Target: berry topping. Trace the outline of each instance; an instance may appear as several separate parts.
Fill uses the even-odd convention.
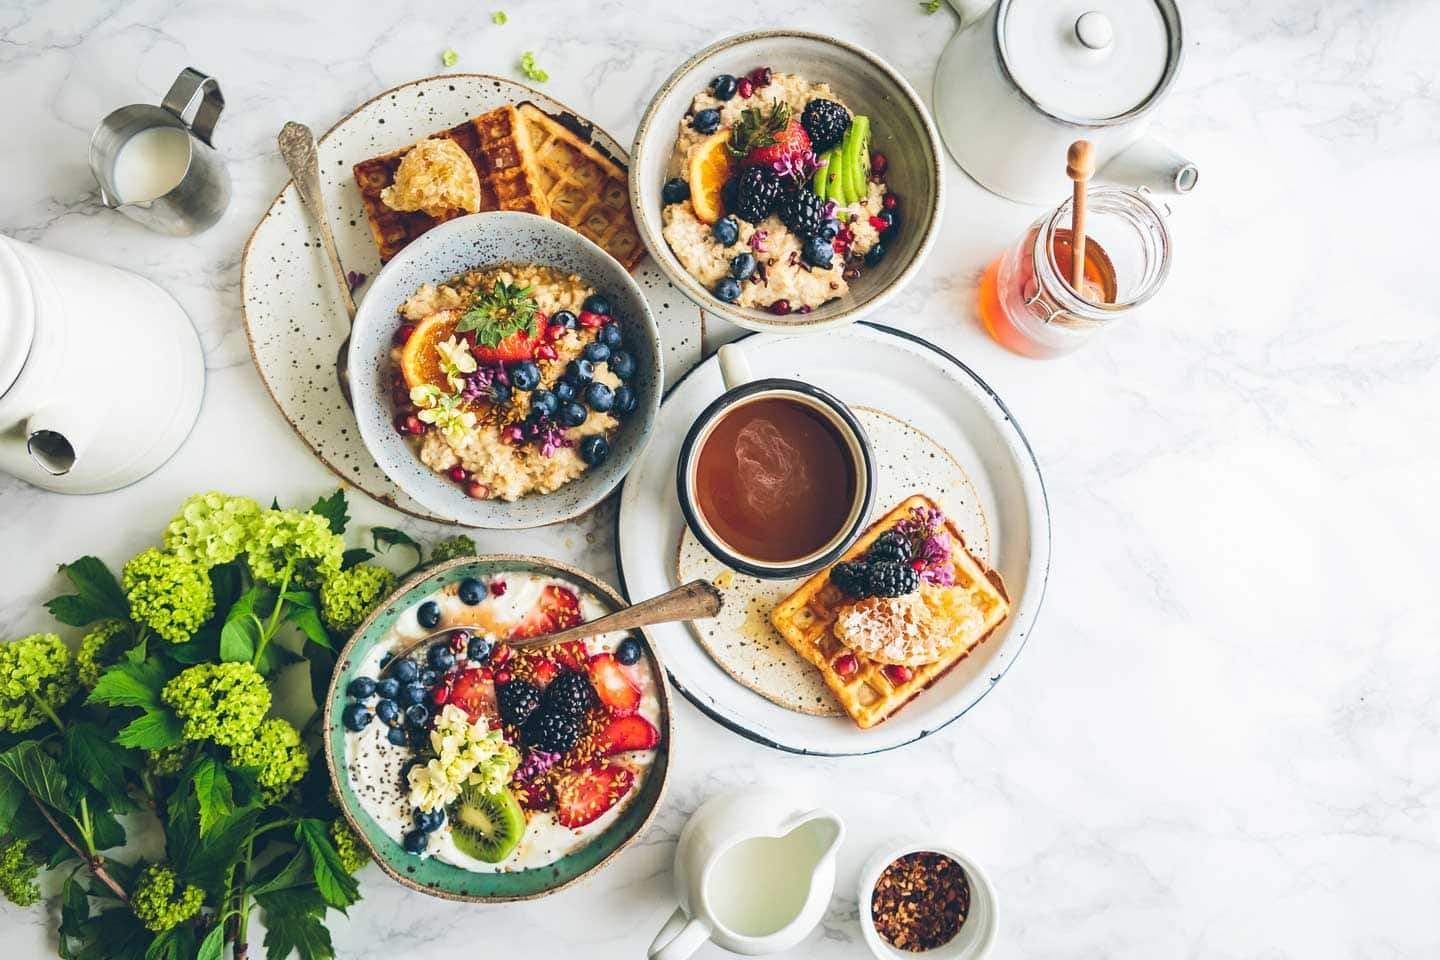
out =
[[[710,108],[701,110],[695,113],[691,119],[690,126],[699,133],[707,135],[712,134],[718,130],[721,120],[719,109]]]
[[[507,368],[507,376],[513,388],[524,391],[531,391],[539,384],[541,376],[537,363],[528,359],[510,364]]]
[[[578,402],[572,400],[561,405],[556,418],[563,428],[573,428],[581,426],[589,416],[585,407]]]
[[[712,234],[718,243],[724,246],[729,246],[738,242],[740,233],[739,224],[733,216],[727,216],[716,221],[711,228]]]
[[[347,730],[356,731],[361,730],[373,720],[373,715],[362,703],[349,703],[342,712],[342,723]]]
[[[466,653],[467,659],[477,663],[485,661],[491,654],[491,642],[484,636],[475,636],[469,642]]]
[[[558,675],[555,680],[546,687],[543,698],[544,707],[548,711],[570,716],[582,716],[594,700],[594,692],[588,676],[583,673],[571,670],[566,670]]]
[[[467,669],[458,673],[450,690],[449,701],[464,710],[472,722],[484,717],[493,717],[498,715],[497,694],[492,680],[488,679],[480,669]]]
[[[753,275],[757,267],[756,257],[749,253],[743,253],[736,256],[731,262],[731,274],[738,281],[743,281]]]
[[[738,300],[741,294],[741,289],[738,281],[730,277],[723,277],[716,285],[714,289],[715,296],[723,302],[732,303]]]
[[[578,318],[579,325],[586,329],[598,329],[605,321],[603,315],[583,309]]]
[[[634,411],[638,406],[638,399],[634,391],[630,386],[622,384],[615,392],[615,404],[612,412],[618,416],[626,415]]]
[[[665,205],[684,202],[690,198],[691,193],[688,181],[682,177],[676,177],[667,181],[662,188],[662,200]]]
[[[515,726],[522,726],[538,708],[540,703],[540,692],[531,684],[523,680],[512,680],[507,683],[497,685],[496,689],[498,709],[501,717],[505,722]]]
[[[791,305],[788,300],[782,298],[769,304],[768,309],[772,314],[781,316],[788,315],[791,311]]]
[[[883,669],[883,673],[891,683],[897,685],[902,684],[910,680],[913,675],[912,669],[906,665],[898,664],[887,664]]]
[[[854,675],[858,669],[858,662],[856,657],[850,653],[843,653],[833,661],[832,666],[837,674],[842,677],[849,677]]]
[[[414,682],[418,679],[419,669],[417,664],[413,660],[405,659],[395,663],[391,670],[391,675],[402,686]],[[427,623],[422,611],[422,624],[428,627],[433,626],[438,622],[438,606],[432,603],[429,605],[435,607],[435,619]]]
[[[560,824],[573,829],[591,823],[616,804],[633,787],[634,774],[624,767],[602,762],[593,762],[585,766],[556,776],[552,781],[558,807],[556,817]]]
[[[402,324],[396,330],[392,338],[395,345],[402,346],[406,343],[415,330],[415,325],[411,324]]]
[[[801,237],[818,236],[827,218],[824,211],[825,203],[808,187],[802,187],[797,190],[783,195],[777,204],[776,212],[789,229]]]
[[[575,314],[568,310],[559,310],[550,319],[550,326],[560,326],[572,330],[576,328],[577,324],[577,319]]]
[[[535,605],[527,615],[514,629],[511,635],[517,639],[533,637],[576,626],[582,622],[578,598],[573,591],[555,584],[545,586]],[[500,647],[492,655],[492,661],[498,666],[507,660],[509,647]],[[503,655],[499,654],[500,648],[508,652]],[[495,659],[501,655],[505,659]]]
[[[407,737],[403,728],[395,726],[388,730],[386,736],[388,741],[392,744],[398,746],[405,746],[408,741]]]
[[[751,166],[742,171],[738,179],[734,209],[735,214],[753,225],[761,222],[773,211],[781,192],[778,176],[766,166]]]
[[[886,251],[886,247],[884,241],[877,241],[866,253],[864,259],[866,266],[873,267],[879,263],[885,255]]]
[[[377,685],[375,680],[369,677],[360,676],[352,680],[347,687],[347,694],[352,697],[361,700],[367,699],[374,695]]]
[[[848,111],[840,104],[834,101],[816,98],[807,103],[802,113],[801,123],[809,137],[813,150],[819,153],[830,149],[839,144],[851,124],[851,117]]]
[[[734,97],[738,88],[737,78],[728,74],[722,74],[717,76],[710,82],[709,87],[712,96],[721,101],[728,101]]]
[[[596,293],[588,296],[584,301],[581,310],[602,316],[609,316],[611,313],[611,305],[608,299],[603,294]]]
[[[428,833],[420,829],[416,829],[404,835],[402,844],[407,853],[420,854],[425,850],[428,844]]]
[[[818,236],[812,236],[805,239],[802,248],[802,260],[811,266],[820,269],[827,269],[833,264],[834,249],[831,241]]]
[[[737,93],[742,99],[750,97],[754,91],[754,83],[747,77],[737,79]]]
[[[915,592],[919,587],[920,575],[907,564],[891,561],[879,561],[869,564],[867,581],[872,595],[882,597],[896,597]]]
[[[615,655],[616,659],[621,663],[628,666],[637,663],[643,655],[643,648],[639,640],[633,637],[626,637],[616,646]]]
[[[598,734],[596,743],[602,757],[635,750],[645,750],[654,748],[658,744],[659,734],[655,727],[645,718],[638,716],[616,718]]]
[[[587,437],[582,440],[579,447],[579,455],[586,464],[593,466],[597,466],[607,458],[610,449],[608,442],[603,435],[596,434]]]
[[[760,89],[767,86],[771,83],[773,76],[771,68],[767,66],[763,66],[753,69],[747,76],[756,89]]]
[[[781,162],[791,163],[797,157],[811,150],[810,138],[798,120],[794,119],[787,103],[776,100],[768,112],[757,108],[743,110],[739,121],[731,132],[727,147],[732,155],[741,159],[742,164],[747,166],[760,165],[768,167]]]
[[[637,368],[637,363],[633,355],[624,350],[614,350],[608,362],[610,371],[623,380],[626,380],[633,376]]]
[[[475,345],[470,349],[476,360],[483,364],[495,364],[529,359],[533,356],[538,339],[522,329],[507,336],[493,347],[480,344]]]
[[[421,626],[428,629],[436,626],[440,619],[441,613],[439,605],[433,601],[422,603],[417,611],[417,617]],[[397,671],[401,666],[397,664]],[[403,683],[405,678],[400,677]]]
[[[579,720],[572,716],[542,710],[536,713],[524,724],[522,735],[527,745],[547,752],[564,753],[574,748],[580,734]]]
[[[612,654],[604,653],[593,657],[589,663],[589,672],[597,696],[601,703],[617,716],[634,714],[640,705],[641,693],[624,668]]]
[[[873,562],[886,560],[907,563],[913,559],[913,546],[910,538],[900,531],[892,529],[884,532],[872,543],[867,553],[867,560]]]
[[[594,366],[590,361],[580,358],[571,361],[567,366],[566,377],[579,385],[587,384],[594,379]]]
[[[850,598],[858,600],[868,598],[871,594],[868,582],[868,568],[864,563],[843,561],[832,566],[829,574],[831,581],[839,590]]]
[[[897,195],[893,193],[888,193],[883,197],[882,204],[884,209],[888,211],[893,211],[897,209],[899,204],[899,200]],[[872,156],[872,170],[875,165],[875,160]],[[875,157],[882,156],[877,154]]]
[[[444,672],[454,667],[456,663],[456,656],[447,646],[438,644],[429,648],[427,652],[427,662],[434,671]]]

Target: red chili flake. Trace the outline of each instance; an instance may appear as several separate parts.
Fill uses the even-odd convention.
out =
[[[970,887],[963,868],[953,859],[937,852],[923,851],[902,856],[887,866],[877,881],[872,895],[871,914],[877,933],[894,947],[910,952],[921,952],[934,949],[951,941],[966,921],[970,904]]]

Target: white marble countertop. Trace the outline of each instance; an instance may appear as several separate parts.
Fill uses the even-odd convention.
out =
[[[973,304],[979,270],[1035,213],[984,193],[950,163],[944,232],[924,271],[882,318],[933,339],[972,365],[1009,403],[1041,458],[1054,516],[1055,562],[1040,626],[1002,686],[961,722],[902,752],[841,762],[780,755],[737,738],[681,703],[674,774],[663,811],[650,831],[598,878],[547,901],[473,908],[411,894],[368,869],[364,904],[333,925],[342,958],[408,955],[638,957],[671,908],[669,863],[680,826],[703,797],[724,787],[764,782],[824,796],[850,823],[835,899],[822,927],[791,957],[862,958],[853,883],[869,848],[890,831],[945,833],[990,870],[1003,907],[998,957],[1405,957],[1440,954],[1431,911],[1440,897],[1440,621],[1434,602],[1440,339],[1431,237],[1439,220],[1440,108],[1434,44],[1440,9],[1420,2],[1186,2],[1187,62],[1157,127],[1202,166],[1201,186],[1173,215],[1177,259],[1167,288],[1142,320],[1065,359],[1041,364],[1006,355],[977,328]],[[389,4],[378,14],[342,2],[193,4],[11,0],[0,3],[1,232],[139,271],[175,293],[202,332],[211,377],[198,429],[176,459],[148,480],[113,495],[67,499],[0,478],[0,628],[7,638],[50,626],[38,603],[56,592],[55,564],[92,551],[118,563],[150,542],[183,495],[210,487],[298,504],[335,484],[286,425],[252,369],[239,314],[239,262],[243,240],[286,177],[273,138],[287,118],[323,128],[378,90],[440,70],[440,51],[453,46],[464,69],[516,76],[519,53],[531,49],[552,75],[546,89],[628,142],[649,93],[682,58],[720,35],[769,25],[819,29],[867,45],[894,63],[928,97],[934,61],[956,25],[949,10],[927,17],[912,0],[697,4],[565,0],[513,3],[505,28],[490,24],[491,3]],[[157,98],[187,63],[217,75],[229,102],[217,138],[236,182],[232,207],[217,228],[188,242],[159,238],[98,205],[84,155],[90,128],[115,105]],[[557,555],[612,578],[611,503],[577,526],[476,537],[483,548]],[[53,957],[54,910],[21,910],[0,908],[6,957]],[[357,520],[440,533],[356,495]]]

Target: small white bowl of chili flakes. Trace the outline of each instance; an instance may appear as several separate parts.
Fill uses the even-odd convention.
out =
[[[993,887],[979,866],[954,848],[918,840],[900,840],[884,845],[867,861],[859,876],[859,919],[865,941],[877,960],[902,960],[923,955],[928,960],[980,960],[988,955],[998,934],[998,902]]]

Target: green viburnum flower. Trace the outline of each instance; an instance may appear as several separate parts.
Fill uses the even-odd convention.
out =
[[[434,565],[461,557],[474,556],[479,552],[477,546],[472,538],[462,535],[435,542],[431,549],[429,564]]]
[[[508,21],[508,15],[503,11],[495,11],[492,15],[492,20],[495,25],[505,25]]]
[[[545,82],[549,80],[548,72],[538,67],[534,53],[527,50],[522,56],[520,65],[522,73],[529,79],[536,82]]]
[[[385,568],[368,564],[361,564],[346,570],[338,571],[327,578],[320,590],[320,603],[322,618],[331,629],[341,633],[349,633],[355,630],[368,614],[396,587],[396,576]]]
[[[49,720],[56,722],[54,716],[73,696],[78,688],[72,654],[56,634],[34,634],[8,643],[0,644],[0,732],[20,733],[34,728]]]
[[[214,596],[212,586],[206,570],[175,555],[151,547],[127,562],[122,573],[122,585],[130,605],[133,619],[148,626],[163,638],[175,643],[185,642],[214,613]]]
[[[298,730],[288,722],[278,717],[262,722],[251,740],[231,746],[230,765],[237,767],[254,768],[258,773],[257,780],[269,802],[279,801],[307,773],[309,760]]]
[[[136,916],[146,928],[154,932],[164,932],[189,919],[197,913],[204,899],[203,891],[196,886],[178,881],[172,868],[163,864],[154,864],[145,868],[137,882],[131,898],[131,908]]]
[[[82,640],[75,657],[77,676],[80,683],[86,689],[93,688],[104,670],[116,661],[127,646],[130,639],[130,632],[127,624],[118,620],[104,620],[92,626],[91,631]]]
[[[287,566],[292,570],[291,585],[317,588],[326,577],[340,568],[345,547],[343,538],[333,532],[325,518],[315,514],[293,510],[265,510],[255,525],[247,549],[250,569],[256,580],[279,586]]]
[[[22,838],[8,837],[0,840],[0,894],[18,906],[24,907],[40,902],[40,893],[36,879],[42,866],[42,862],[27,853],[28,841]]]
[[[178,775],[184,767],[187,750],[187,745],[183,742],[159,749],[147,750],[144,766],[145,772],[154,777],[172,777]]]
[[[207,568],[234,560],[245,547],[253,525],[260,517],[260,507],[252,498],[210,492],[193,495],[185,500],[167,527],[163,538],[166,550],[197,566]]]
[[[354,873],[371,861],[371,857],[358,836],[343,817],[338,817],[330,823],[329,832],[340,859],[341,864],[347,873]]]
[[[442,52],[442,62],[445,67],[453,67],[458,61],[458,54],[452,49],[448,48]]]
[[[271,704],[271,694],[262,677],[250,663],[238,662],[198,664],[188,668],[169,681],[161,691],[161,698],[183,722],[183,736],[188,740],[211,740],[224,746],[234,746],[251,740]]]

